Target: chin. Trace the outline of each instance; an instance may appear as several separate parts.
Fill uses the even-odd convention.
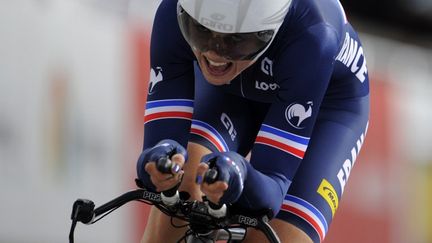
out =
[[[219,86],[223,85],[228,84],[231,82],[234,77],[229,79],[227,78],[216,77],[212,75],[208,74],[207,75],[204,71],[203,74],[208,83],[212,84],[213,85]]]

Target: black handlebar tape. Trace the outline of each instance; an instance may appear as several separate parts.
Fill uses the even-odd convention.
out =
[[[218,210],[222,208],[224,204],[216,204],[210,201],[208,201],[208,204],[210,208],[214,210]]]
[[[204,182],[211,184],[217,181],[218,175],[218,173],[217,168],[214,167],[210,169],[206,171],[206,172],[204,175]],[[217,204],[213,203],[210,201],[208,201],[208,204],[210,208],[214,210],[218,210],[222,208],[223,206],[223,204]]]
[[[174,163],[170,160],[168,156],[164,157],[159,158],[156,164],[157,169],[162,173],[172,174],[172,168],[174,165]]]
[[[204,175],[204,179],[203,177],[204,182],[209,183],[207,184],[212,184],[212,183],[216,182],[218,176],[218,172],[216,168],[212,168],[208,170],[207,170],[205,174]]]
[[[162,193],[167,197],[171,197],[175,196],[177,192],[178,186],[176,186],[172,188],[164,191]]]
[[[157,161],[156,166],[158,170],[162,173],[169,174],[173,174],[172,172],[172,168],[175,164],[170,160],[168,156],[164,156],[166,157],[162,157]],[[173,197],[177,192],[178,186],[177,186],[162,192],[166,197]]]

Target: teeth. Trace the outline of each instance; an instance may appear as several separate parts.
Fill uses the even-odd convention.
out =
[[[207,59],[211,65],[216,66],[223,66],[229,63],[226,62],[222,62],[222,63],[212,61],[209,59]]]

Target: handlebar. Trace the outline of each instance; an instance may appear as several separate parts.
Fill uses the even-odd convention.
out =
[[[259,212],[246,211],[231,205],[227,208],[227,214],[223,217],[215,217],[210,214],[209,209],[208,202],[194,201],[188,201],[184,196],[180,195],[180,200],[174,205],[169,206],[164,204],[162,198],[161,193],[152,192],[145,189],[137,189],[128,192],[96,208],[92,201],[84,199],[79,199],[74,202],[71,218],[72,224],[69,239],[70,243],[74,243],[74,232],[77,221],[86,224],[92,224],[101,219],[114,210],[131,201],[139,201],[156,206],[160,210],[167,215],[187,221],[192,231],[197,234],[206,233],[210,231],[219,229],[242,228],[252,227],[261,230],[271,243],[280,243],[279,238],[268,223],[271,212],[267,210]]]
[[[177,173],[180,167],[172,162],[171,158],[172,154],[171,155],[163,156],[157,160],[156,165],[157,169],[162,173],[174,175],[174,173]],[[172,206],[178,203],[180,199],[177,189],[178,189],[179,183],[177,186],[167,190],[161,192],[161,197],[164,204],[168,206]],[[211,160],[213,161],[208,161],[210,165],[210,169],[205,172],[203,180],[206,183],[211,184],[216,182],[218,177],[218,171],[215,165],[215,160]],[[209,213],[213,216],[218,218],[222,217],[226,215],[226,205],[213,203],[209,200],[208,203]]]

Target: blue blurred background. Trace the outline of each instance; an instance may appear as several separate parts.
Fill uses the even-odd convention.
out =
[[[153,16],[159,0],[16,0],[0,2],[0,242],[10,243],[39,242],[66,242],[70,225],[71,205],[76,198],[91,198],[98,205],[134,187],[135,163],[142,147],[144,104],[149,74],[148,59],[149,39]],[[359,31],[364,44],[371,83],[372,111],[368,135],[345,190],[344,196],[325,242],[431,243],[432,236],[432,127],[432,0],[411,0],[353,1],[343,0],[343,4],[349,19]],[[95,225],[77,227],[76,242],[137,242],[144,227],[148,207],[133,204],[119,210]]]

